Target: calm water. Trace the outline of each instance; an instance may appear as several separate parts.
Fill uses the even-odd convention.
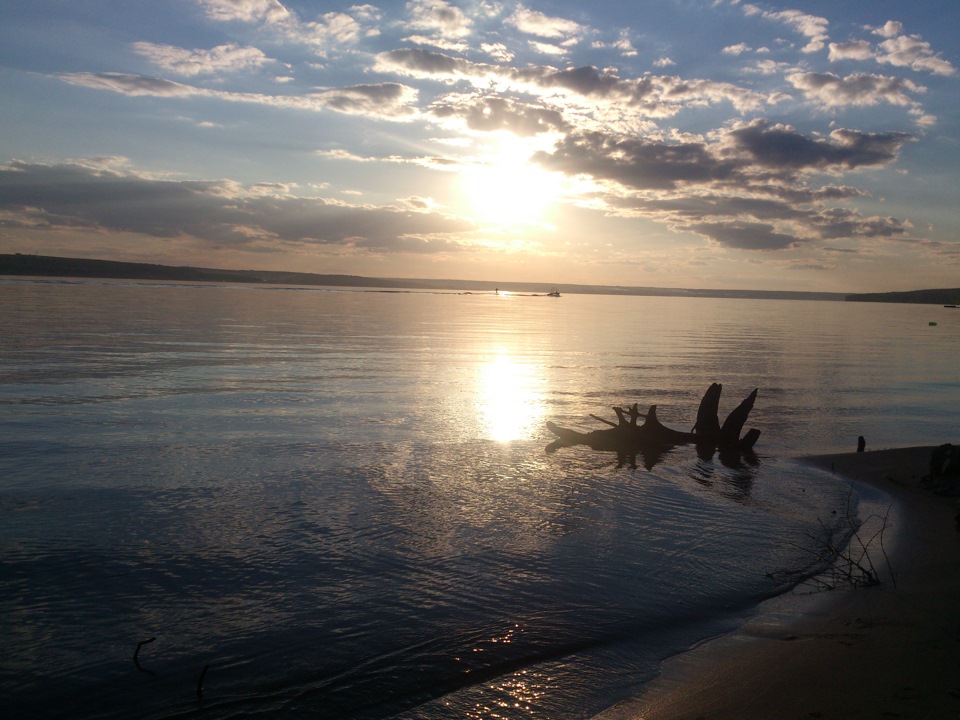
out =
[[[848,487],[783,459],[798,452],[852,450],[860,433],[875,448],[956,440],[960,312],[937,307],[835,303],[571,296],[548,298],[110,283],[0,280],[0,694],[6,717],[584,718],[613,703],[653,676],[660,659],[737,623],[763,598],[788,589],[766,577],[775,568],[807,568],[808,533],[848,501]],[[678,447],[649,471],[616,467],[615,457],[577,447],[546,455],[546,419],[587,430],[617,402],[657,403],[663,423],[689,430],[701,395],[711,381],[723,382],[722,415],[756,386],[760,394],[748,425],[761,429],[757,462],[731,467]],[[200,701],[196,682],[208,664]]]

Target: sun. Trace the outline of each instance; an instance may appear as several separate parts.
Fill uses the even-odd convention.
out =
[[[467,211],[480,220],[504,227],[541,224],[549,207],[558,200],[562,192],[560,175],[550,172],[530,161],[531,149],[517,140],[501,139],[497,145],[461,172],[461,187]]]

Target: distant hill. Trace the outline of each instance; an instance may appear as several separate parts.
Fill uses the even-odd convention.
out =
[[[400,280],[374,279],[348,275],[324,275],[279,271],[229,270],[139,263],[20,254],[2,254],[0,258],[0,275],[84,278],[128,279],[197,282],[262,283],[289,285],[323,285],[332,286],[417,288],[416,281]]]
[[[932,289],[898,292],[856,294],[846,295],[846,301],[865,302],[908,303],[950,305],[960,304],[960,287],[951,289]]]
[[[547,283],[428,279],[376,278],[348,275],[259,270],[233,270],[192,267],[20,254],[0,254],[0,275],[15,276],[122,279],[191,282],[251,283],[283,285],[488,292],[496,289],[513,292],[546,293],[556,286]],[[562,293],[682,297],[812,300],[845,300],[842,293],[698,289],[563,284],[558,287]]]

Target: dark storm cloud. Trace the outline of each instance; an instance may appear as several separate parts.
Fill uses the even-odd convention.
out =
[[[647,189],[660,189],[675,188],[681,183],[705,183],[730,177],[739,167],[737,160],[719,158],[712,154],[704,142],[668,144],[660,141],[609,135],[598,132],[570,134],[558,143],[552,152],[539,152],[533,158],[547,168],[571,175],[586,174],[598,179],[615,181],[629,187]]]
[[[820,237],[827,239],[834,239],[854,237],[889,238],[904,235],[910,227],[910,222],[891,217],[877,217],[863,218],[853,211],[843,208],[831,208],[822,210],[811,219],[810,225],[818,231]]]
[[[899,132],[877,133],[867,133],[854,130],[838,129],[831,132],[828,140],[808,137],[788,126],[772,124],[765,120],[758,120],[731,131],[728,136],[734,148],[748,152],[748,162],[759,166],[795,170],[837,170],[884,166],[896,160],[903,145],[915,138],[911,134]]]
[[[646,217],[663,223],[678,231],[692,232],[723,246],[751,250],[783,250],[816,240],[858,237],[867,238],[891,238],[903,236],[910,228],[909,223],[892,217],[864,217],[855,211],[843,208],[823,208],[815,204],[792,203],[741,195],[705,194],[668,197],[636,197],[612,198],[609,204],[618,211],[629,215]]]
[[[903,144],[913,138],[905,133],[868,133],[838,128],[827,138],[809,137],[788,126],[758,120],[732,126],[707,139],[675,143],[661,138],[640,138],[594,132],[567,135],[551,152],[539,152],[534,158],[546,168],[572,175],[586,175],[608,185],[607,206],[615,214],[645,217],[666,223],[675,230],[693,232],[726,247],[753,250],[783,250],[811,240],[845,237],[893,237],[905,234],[910,224],[892,217],[864,217],[849,208],[831,208],[827,204],[865,195],[856,188],[834,185],[812,187],[808,184],[813,173],[840,173],[865,168],[883,167],[896,159]]]
[[[732,221],[728,222],[704,223],[695,223],[688,225],[684,229],[703,236],[716,242],[721,245],[731,248],[753,250],[775,250],[788,248],[796,246],[799,242],[797,238],[791,235],[777,232],[771,224]]]
[[[436,213],[415,212],[405,208],[353,205],[324,199],[298,197],[265,188],[247,189],[226,181],[179,181],[161,180],[99,168],[73,164],[45,165],[14,162],[0,168],[0,209],[8,214],[8,223],[28,227],[67,227],[139,233],[156,237],[190,236],[215,244],[246,244],[261,241],[355,246],[390,251],[407,251],[413,247],[424,253],[450,249],[453,245],[443,236],[472,230],[468,223]]]
[[[629,187],[644,189],[676,188],[682,184],[690,185],[737,180],[746,183],[751,176],[764,175],[769,183],[778,179],[783,186],[795,186],[797,172],[842,170],[885,165],[897,159],[900,148],[913,137],[904,133],[868,133],[839,129],[832,132],[829,140],[808,137],[789,127],[758,120],[726,131],[719,143],[695,142],[666,142],[662,140],[628,137],[597,132],[570,134],[559,142],[552,152],[539,152],[534,158],[546,167],[572,175],[587,174],[599,179],[615,181]],[[840,194],[839,188],[831,188],[824,193]]]

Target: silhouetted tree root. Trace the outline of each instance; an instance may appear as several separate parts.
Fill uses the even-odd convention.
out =
[[[678,431],[665,426],[657,419],[657,406],[652,404],[646,414],[640,413],[637,404],[627,407],[612,407],[618,419],[616,423],[591,414],[592,418],[611,426],[607,429],[582,432],[561,427],[549,421],[545,425],[557,438],[546,447],[547,452],[553,452],[560,448],[578,445],[586,445],[596,450],[616,451],[622,463],[629,460],[634,467],[637,453],[658,458],[663,452],[676,445],[696,444],[701,454],[718,450],[723,454],[751,453],[760,435],[760,430],[752,429],[740,438],[740,434],[757,397],[756,389],[730,413],[723,424],[719,422],[718,411],[722,385],[714,382],[706,391],[700,403],[695,424],[690,432]],[[643,424],[637,424],[640,418],[644,419]],[[647,468],[653,466],[646,460]]]

